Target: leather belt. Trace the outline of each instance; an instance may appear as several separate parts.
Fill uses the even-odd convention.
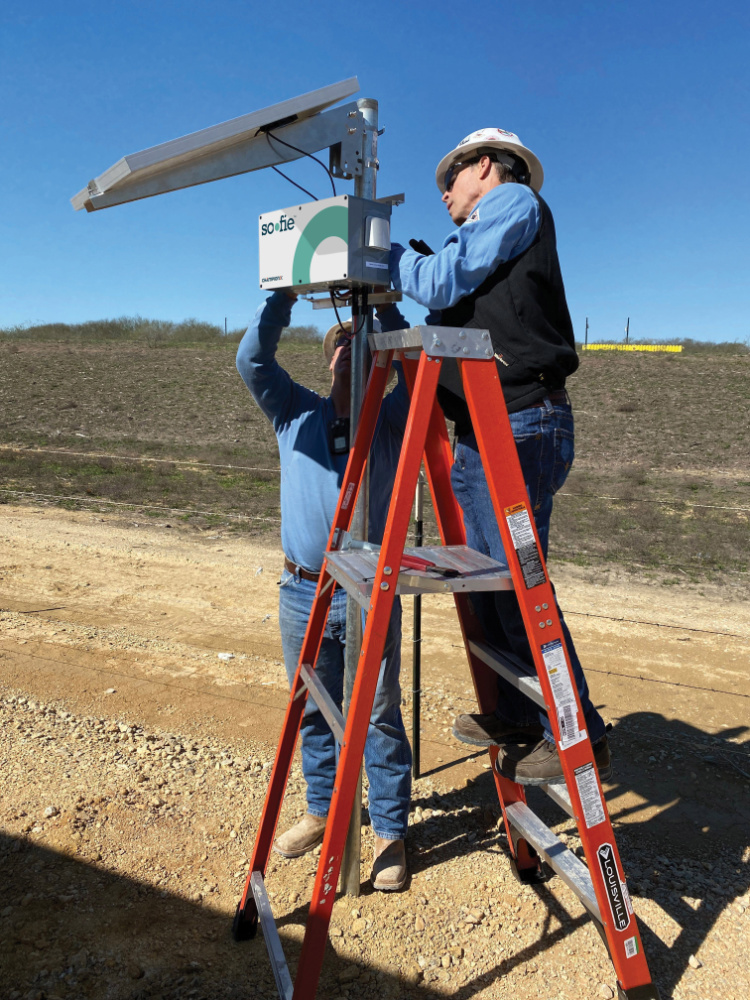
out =
[[[569,403],[569,398],[566,390],[564,389],[548,392],[545,398],[539,402],[534,404],[530,404],[529,408],[534,407],[543,407],[546,405],[545,400],[548,399],[553,404],[562,404]]]
[[[286,557],[284,559],[284,565],[287,570],[294,575],[306,580],[313,582],[318,582],[321,573],[315,573],[308,571],[302,567],[293,563],[293,562]]]

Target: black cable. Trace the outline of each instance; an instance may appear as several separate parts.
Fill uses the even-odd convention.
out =
[[[272,165],[272,169],[283,178],[292,184],[296,187],[314,200],[319,200],[318,198],[306,189],[283,173],[281,170],[274,165]]]
[[[341,322],[336,305],[337,297],[341,302],[345,303],[347,299],[351,297],[351,290],[345,287],[344,294],[338,293],[335,287],[331,287],[330,293],[332,304],[340,326]],[[365,326],[366,318],[365,312],[361,312],[361,321],[356,330],[353,330],[350,339],[360,333]]]
[[[312,154],[281,139],[273,134],[270,130],[266,130],[265,133],[268,139],[273,139],[277,142],[290,148],[312,159],[320,165],[325,171],[330,181],[332,188],[334,197],[336,197],[336,190],[333,176],[329,168],[318,158]]]
[[[331,300],[339,327],[344,331],[344,327],[337,308],[334,296],[333,289],[331,292]]]

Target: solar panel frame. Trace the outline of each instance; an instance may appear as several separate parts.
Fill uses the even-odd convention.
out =
[[[96,198],[158,175],[168,178],[170,173],[184,167],[194,161],[207,160],[240,143],[247,143],[258,130],[279,123],[301,122],[360,90],[356,76],[348,79],[276,104],[156,145],[123,157],[97,177],[71,199],[74,209],[94,210]],[[191,186],[202,181],[190,180],[184,184],[166,187],[165,190],[175,190],[182,186]],[[100,205],[104,208],[130,199],[126,197]]]

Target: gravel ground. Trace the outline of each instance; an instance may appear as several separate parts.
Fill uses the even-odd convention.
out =
[[[197,537],[167,527],[86,514],[4,508],[0,591],[0,1000],[263,1000],[277,996],[262,939],[233,944],[229,928],[244,882],[287,696],[278,643],[276,571],[279,550],[215,532]],[[605,588],[570,574],[558,579],[558,592],[574,626],[597,705],[613,724],[614,775],[605,790],[649,963],[664,1000],[736,1000],[750,996],[749,939],[750,831],[747,657],[750,617],[741,602],[618,580]],[[407,847],[412,878],[400,895],[373,894],[368,884],[371,844],[365,808],[360,896],[337,899],[318,998],[414,997],[430,1000],[575,1000],[613,996],[614,972],[594,926],[559,878],[532,888],[513,880],[488,759],[451,739],[451,721],[474,704],[451,607],[437,599],[424,603],[422,777],[415,782]],[[267,883],[290,967],[295,967],[318,858],[286,861],[273,854]],[[529,804],[573,850],[579,845],[574,825],[540,791],[531,789]],[[304,812],[302,779],[296,765],[280,823],[287,826]],[[407,726],[411,695],[403,677]]]
[[[244,884],[252,834],[270,771],[270,755],[250,742],[234,745],[144,728],[107,715],[80,717],[56,705],[7,692],[1,701],[0,765],[5,776],[0,845],[0,918],[4,983],[0,994],[8,1000],[52,1000],[56,998],[262,998],[276,996],[261,939],[237,946],[228,939],[231,916]],[[430,778],[416,781],[409,849],[413,877],[407,893],[391,896],[366,892],[359,898],[341,897],[334,908],[329,952],[319,993],[321,997],[429,996],[563,998],[613,996],[614,976],[594,927],[575,897],[555,879],[544,887],[521,887],[512,877],[489,781],[468,781],[464,789],[439,792]],[[747,995],[748,894],[741,870],[711,850],[678,863],[655,853],[652,864],[633,864],[632,855],[645,859],[655,845],[637,843],[633,831],[619,831],[619,843],[628,866],[647,951],[663,979],[677,979],[673,997],[739,998]],[[318,856],[291,861],[274,857],[268,873],[269,891],[290,962],[295,962]],[[304,810],[301,775],[295,765],[281,823],[289,822]],[[569,821],[554,827],[570,847],[578,845]],[[677,912],[699,915],[695,928],[674,918]],[[363,883],[368,877],[367,856],[362,865]]]

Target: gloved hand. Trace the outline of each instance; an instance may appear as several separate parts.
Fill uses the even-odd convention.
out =
[[[422,240],[411,239],[409,242],[410,247],[416,252],[425,256],[434,255],[434,251]]]

